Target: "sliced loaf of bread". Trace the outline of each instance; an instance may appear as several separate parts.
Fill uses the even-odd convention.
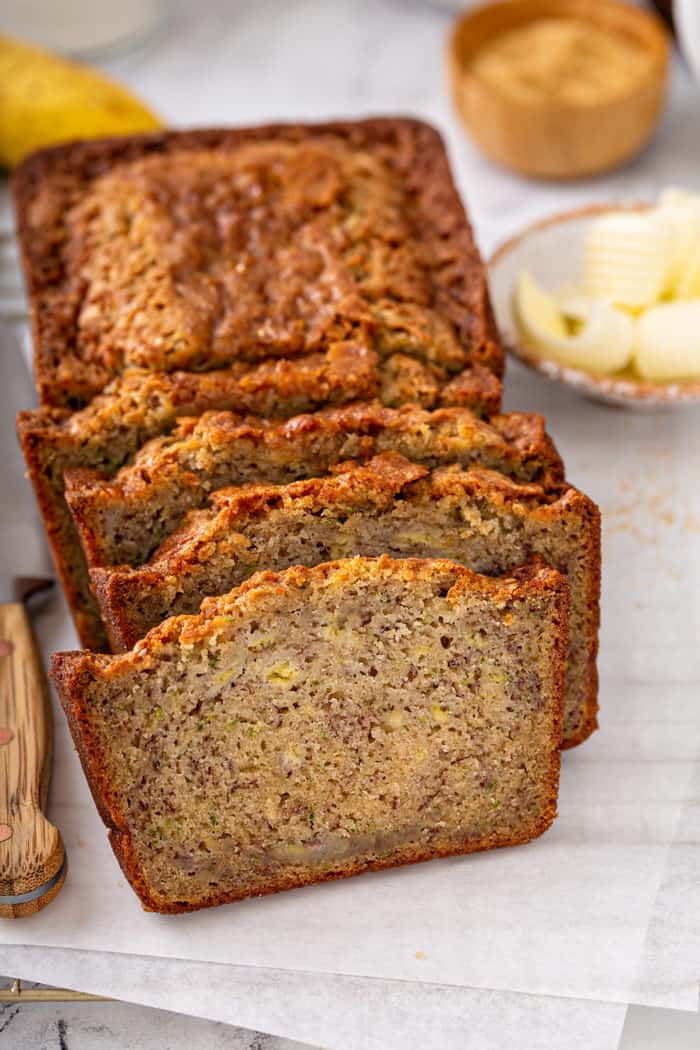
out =
[[[345,556],[446,557],[479,572],[498,574],[515,568],[534,552],[567,576],[571,592],[570,638],[564,708],[564,747],[578,744],[595,729],[597,705],[596,663],[599,615],[600,559],[600,524],[598,508],[583,493],[565,484],[545,489],[538,484],[520,482],[483,468],[444,467],[431,470],[390,452],[378,455],[363,466],[347,463],[335,476],[295,482],[286,486],[253,485],[216,491],[207,508],[191,511],[180,527],[142,567],[93,568],[92,579],[114,651],[125,651],[169,615],[196,612],[205,596],[224,594],[260,569],[279,571],[296,564],[310,566]]]
[[[392,560],[384,556],[260,574],[226,596],[206,601],[199,616],[172,618],[150,633],[130,654],[112,657],[80,652],[57,654],[52,672],[91,788],[126,876],[148,910],[179,912],[399,864],[525,842],[542,833],[555,818],[567,625],[568,587],[560,573],[533,565],[510,578],[484,578],[444,560]]]

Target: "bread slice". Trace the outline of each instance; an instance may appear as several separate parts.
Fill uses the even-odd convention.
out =
[[[531,566],[513,578],[487,579],[445,560],[395,561],[383,556],[259,574],[226,597],[206,600],[200,616],[172,618],[150,633],[130,654],[114,657],[76,652],[55,655],[52,673],[91,787],[123,870],[147,910],[179,912],[399,864],[525,842],[542,833],[555,818],[568,598],[566,580],[555,571]]]
[[[36,380],[42,403],[60,407],[83,406],[128,366],[160,371],[213,369],[237,361],[253,361],[360,345],[369,347],[399,371],[412,362],[437,368],[444,379],[464,373],[467,386],[479,387],[478,365],[498,379],[503,371],[503,356],[490,308],[485,274],[437,131],[416,120],[388,118],[351,122],[160,133],[60,145],[35,153],[18,168],[13,178],[19,236],[33,320]]]
[[[113,650],[124,652],[169,615],[197,612],[205,596],[224,594],[260,569],[279,571],[296,564],[309,566],[344,556],[447,557],[478,572],[495,574],[509,571],[535,552],[568,577],[571,594],[570,638],[564,706],[564,746],[574,746],[596,728],[600,561],[600,524],[598,508],[587,496],[564,483],[547,489],[537,484],[518,482],[485,468],[442,467],[431,471],[389,451],[361,466],[347,463],[336,476],[296,482],[286,486],[254,485],[215,491],[207,508],[190,512],[180,527],[142,567],[92,570],[92,579]]]
[[[378,396],[383,404],[397,405],[405,401],[431,406],[445,404],[495,410],[500,402],[500,383],[480,365],[441,386],[434,369],[399,354],[392,361],[378,362],[375,352],[358,345],[335,347],[325,353],[314,353],[290,359],[274,359],[253,364],[242,363],[204,373],[162,372],[128,369],[83,409],[73,414],[67,409],[43,408],[18,414],[18,431],[29,473],[45,523],[56,566],[83,646],[102,651],[108,642],[88,582],[86,562],[64,497],[64,471],[83,467],[109,475],[130,458],[143,442],[170,429],[178,417],[196,415],[211,409],[226,409],[259,417],[285,418],[320,408]]]
[[[102,650],[108,645],[96,605],[90,591],[85,560],[64,497],[64,471],[74,467],[93,468],[108,476],[132,456],[145,441],[172,428],[177,418],[215,409],[229,409],[239,413],[287,417],[325,405],[374,396],[381,385],[374,352],[348,347],[323,354],[311,354],[291,361],[275,360],[252,365],[240,364],[206,373],[127,371],[81,411],[72,414],[66,409],[43,408],[18,414],[18,432],[29,474],[43,517],[58,572],[83,645]]]
[[[417,463],[433,465],[455,462],[463,464],[480,463],[526,480],[559,481],[563,475],[563,466],[539,416],[516,414],[495,417],[487,424],[466,410],[450,409],[427,412],[408,406],[395,411],[376,404],[360,404],[297,418],[279,426],[247,422],[225,413],[208,413],[196,420],[185,420],[173,434],[145,445],[131,463],[109,480],[84,471],[69,471],[66,475],[66,495],[90,566],[144,563],[158,544],[176,529],[187,510],[203,504],[212,490],[228,485],[256,481],[282,483],[327,472],[337,462],[346,459],[366,459],[383,450],[396,450]]]

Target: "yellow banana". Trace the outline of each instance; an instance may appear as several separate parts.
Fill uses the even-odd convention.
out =
[[[132,133],[157,129],[162,126],[158,118],[140,102],[123,88],[93,69],[62,58],[0,34],[0,165],[10,167],[16,165],[27,153],[44,146],[66,140]]]

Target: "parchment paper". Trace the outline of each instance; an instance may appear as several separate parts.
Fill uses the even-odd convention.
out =
[[[28,979],[63,984],[66,977],[79,983],[82,990],[108,994],[151,1006],[205,1017],[299,1040],[331,1050],[403,1050],[408,1046],[428,1050],[543,1050],[561,1046],[569,1050],[617,1050],[625,1019],[625,1006],[401,981],[374,980],[169,960],[27,947],[7,949],[15,972],[22,972]]]
[[[698,948],[700,941],[700,758],[699,754],[673,843],[670,850],[645,941],[640,969],[640,984],[647,988],[657,982],[649,1001],[661,1007],[673,1006],[680,988],[685,987],[688,1000],[695,996],[696,1008],[700,1007],[699,995],[700,981],[700,960]]]
[[[25,923],[3,926],[0,935],[7,942],[157,955],[289,970],[416,981],[623,1002],[655,1003],[667,969],[664,927],[650,946],[647,931],[700,746],[699,663],[697,643],[699,495],[686,480],[694,475],[700,416],[692,412],[639,416],[584,403],[511,368],[509,398],[515,405],[545,408],[572,478],[600,502],[605,519],[603,628],[601,642],[601,731],[582,747],[564,754],[559,818],[550,833],[526,846],[381,873],[182,917],[162,917],[143,913],[116,866],[62,721],[57,719],[53,816],[63,830],[71,859],[70,878],[53,906]],[[73,643],[65,612],[59,603],[40,625],[45,650]],[[697,1008],[697,991],[686,977],[665,992],[665,1004],[687,1009]],[[687,946],[697,962],[697,940]]]
[[[29,920],[0,927],[0,942],[96,949],[95,966],[107,981],[109,950],[161,957],[199,960],[289,970],[290,980],[308,973],[410,980],[416,989],[434,983],[623,1002],[659,1003],[686,1009],[697,1008],[698,944],[689,889],[698,879],[697,832],[686,842],[682,835],[700,738],[700,512],[698,490],[699,410],[640,416],[588,404],[510,364],[505,392],[508,409],[544,411],[573,481],[600,501],[604,516],[604,588],[601,669],[601,731],[580,749],[565,754],[559,818],[553,830],[531,846],[370,876],[181,918],[146,917],[121,877],[89,797],[62,722],[58,721],[52,815],[65,834],[71,866],[66,886],[51,908]],[[267,118],[409,111],[435,121],[446,131],[458,177],[485,251],[535,217],[593,200],[652,196],[667,183],[699,188],[696,92],[676,69],[671,112],[657,141],[637,162],[605,179],[565,186],[526,183],[494,168],[479,156],[458,128],[445,95],[440,58],[447,21],[422,5],[339,2],[335,6],[281,5],[272,18],[267,5],[243,4],[212,3],[207,20],[182,11],[153,54],[114,64],[117,72],[176,124],[253,122]],[[61,603],[39,625],[45,652],[76,643]],[[188,1009],[196,1013],[196,996],[183,994]]]

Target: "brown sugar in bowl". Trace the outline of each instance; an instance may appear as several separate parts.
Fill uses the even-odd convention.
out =
[[[665,102],[669,55],[669,35],[658,17],[629,5],[606,0],[501,0],[469,11],[458,20],[450,36],[448,55],[451,92],[465,127],[482,151],[495,162],[525,175],[547,179],[584,177],[618,166],[641,149],[653,133]]]

